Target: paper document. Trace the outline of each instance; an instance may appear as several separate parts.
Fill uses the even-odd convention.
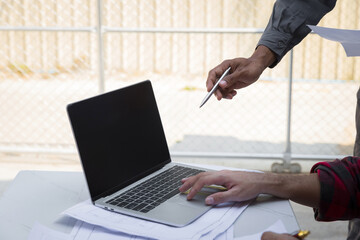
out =
[[[100,240],[153,240],[153,239],[142,237],[130,235],[124,233],[112,231],[104,228],[86,223],[81,221],[77,221],[71,233],[67,234],[60,232],[56,231],[38,223],[35,224],[32,229],[27,240]],[[224,232],[215,238],[215,240],[232,240],[234,231],[232,226]],[[209,238],[203,238],[206,239],[211,239]]]
[[[202,216],[192,223],[184,227],[179,228],[173,227],[136,218],[117,213],[111,212],[95,206],[89,200],[81,203],[65,211],[64,214],[93,225],[100,226],[116,232],[121,232],[126,234],[148,238],[172,240],[179,239],[214,239],[223,234],[226,230],[230,228],[239,216],[246,208],[250,202],[242,203],[227,203],[216,206],[211,209]]]
[[[78,231],[81,226],[81,222],[77,221],[71,233],[68,234],[51,229],[41,224],[36,222],[33,226],[32,229],[29,234],[27,240],[74,240],[78,234]]]
[[[320,27],[311,25],[307,25],[312,31],[320,36],[329,40],[340,42],[344,49],[348,57],[360,56],[360,30],[353,30],[339,29]]]
[[[116,232],[97,226],[82,222],[81,226],[77,232],[78,233],[74,239],[75,240],[100,240],[98,239],[105,240],[153,240],[153,239],[142,237],[130,235],[124,233]],[[217,237],[216,240],[232,240],[233,238],[233,229],[231,226],[228,230]],[[207,240],[211,238],[206,238]]]
[[[233,239],[236,240],[248,240],[261,239],[262,234],[265,232],[269,231],[277,233],[287,233],[286,229],[282,221],[280,220],[279,220],[265,230],[259,233],[242,237],[238,237]]]
[[[118,232],[116,232],[97,226],[93,225],[83,222],[82,221],[80,226],[77,230],[77,234],[73,240],[146,240],[149,238],[144,238],[130,235]]]

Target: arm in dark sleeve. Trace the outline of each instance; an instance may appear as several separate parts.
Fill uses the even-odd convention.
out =
[[[319,208],[314,210],[316,220],[321,221],[347,220],[360,217],[360,157],[347,157],[341,160],[336,160],[332,162],[322,162],[315,164],[310,171],[317,173],[319,178],[321,191]]]
[[[273,51],[276,56],[276,61],[269,67],[274,67],[283,57],[291,49],[305,38],[307,34],[312,31],[305,25],[317,25],[323,16],[334,8],[337,0],[277,0],[274,5],[273,11],[267,26],[261,38],[258,43],[258,45],[264,45]]]

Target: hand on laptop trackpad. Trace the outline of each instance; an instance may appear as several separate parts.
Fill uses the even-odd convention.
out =
[[[187,201],[186,194],[180,194],[175,197],[169,200],[176,202],[175,203],[180,205],[183,206],[194,208],[204,207],[207,208],[212,207],[205,204],[205,200],[206,196],[197,194],[193,199]]]
[[[187,197],[186,197],[189,190],[187,192],[180,194],[175,198],[173,199],[178,203],[182,205],[184,205],[192,207],[198,207],[199,205],[206,206],[205,201],[206,197],[216,192],[226,190],[221,187],[208,186],[204,186],[191,200],[187,200]]]

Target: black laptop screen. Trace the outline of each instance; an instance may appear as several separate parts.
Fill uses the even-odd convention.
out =
[[[92,200],[94,201],[112,192],[130,184],[147,174],[158,169],[170,161],[170,157],[159,113],[150,81],[145,81],[140,83],[78,102],[68,105],[67,109],[80,156],[88,185]]]

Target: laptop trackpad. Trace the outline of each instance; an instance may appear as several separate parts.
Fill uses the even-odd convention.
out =
[[[152,211],[147,214],[159,217],[165,221],[163,222],[167,222],[167,221],[179,226],[183,226],[193,221],[204,213],[212,207],[206,205],[204,201],[205,198],[200,199],[186,200],[186,195],[180,194],[176,196],[163,203]]]

